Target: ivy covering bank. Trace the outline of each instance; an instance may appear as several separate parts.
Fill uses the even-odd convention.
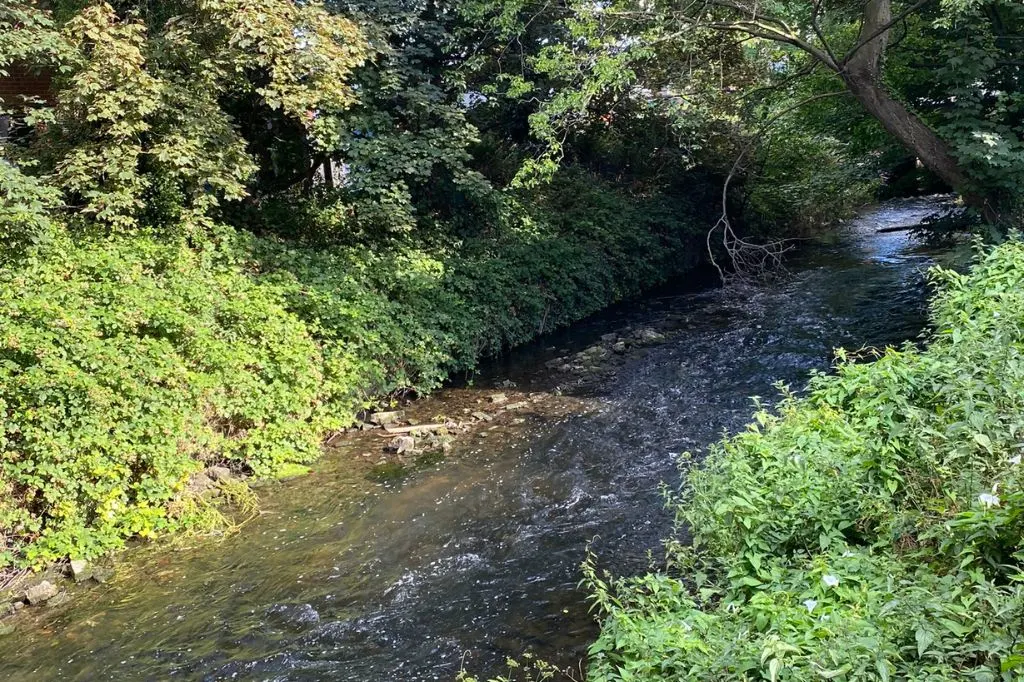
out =
[[[934,332],[926,349],[890,349],[869,364],[842,358],[836,375],[816,375],[805,398],[786,395],[776,411],[759,411],[749,429],[714,446],[702,467],[691,470],[676,506],[679,521],[692,531],[692,545],[670,542],[667,569],[636,578],[610,579],[588,563],[585,569],[604,622],[599,639],[590,647],[589,681],[717,680],[1018,680],[1024,669],[1024,243],[1012,240],[980,259],[968,275],[936,271],[940,291],[933,304]]]
[[[442,249],[406,241],[372,251],[353,247],[313,248],[220,226],[200,247],[144,235],[91,236],[55,228],[46,241],[0,268],[0,530],[0,566],[33,565],[65,556],[92,557],[122,544],[128,536],[157,534],[192,522],[186,487],[190,474],[217,462],[265,477],[317,458],[324,433],[351,424],[356,411],[399,388],[425,392],[437,386],[450,371],[471,368],[482,354],[525,341],[654,284],[696,260],[700,246],[689,247],[684,213],[661,211],[655,203],[632,202],[582,177],[553,211],[509,211],[498,238],[469,240],[458,248]]]

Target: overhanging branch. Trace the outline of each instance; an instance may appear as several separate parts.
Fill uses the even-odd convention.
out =
[[[765,277],[770,273],[782,268],[782,256],[793,247],[785,240],[775,240],[762,245],[744,240],[735,233],[728,215],[728,189],[744,158],[759,141],[767,130],[784,116],[812,102],[843,94],[850,94],[846,90],[818,94],[804,99],[772,115],[760,126],[751,139],[740,151],[723,183],[721,194],[721,217],[706,235],[706,245],[709,258],[724,283],[737,279],[743,282]],[[722,233],[722,246],[732,262],[733,271],[729,276],[715,258],[712,243],[714,236],[720,229]]]

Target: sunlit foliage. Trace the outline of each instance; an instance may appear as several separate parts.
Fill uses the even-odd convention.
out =
[[[942,270],[933,275],[942,288],[933,305],[934,330],[927,348],[888,349],[870,363],[840,355],[837,375],[816,375],[805,398],[786,393],[775,410],[760,409],[749,429],[714,446],[700,467],[685,466],[686,482],[672,504],[693,542],[670,541],[666,568],[637,578],[611,579],[588,560],[584,569],[603,622],[601,637],[590,647],[590,680],[1018,680],[1024,661],[1020,640],[1024,605],[1020,519],[1024,504],[1021,436],[1024,432],[1024,245],[1013,240],[980,259],[968,276]]]

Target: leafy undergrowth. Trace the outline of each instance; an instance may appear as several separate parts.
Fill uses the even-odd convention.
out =
[[[933,304],[934,333],[926,349],[888,349],[870,364],[841,359],[836,375],[815,375],[805,398],[785,394],[775,411],[760,410],[749,429],[712,447],[703,467],[688,470],[685,487],[674,504],[681,524],[692,531],[692,545],[669,542],[667,568],[637,578],[611,578],[588,560],[584,569],[603,622],[600,638],[591,646],[588,679],[595,682],[657,680],[1016,680],[1024,677],[1024,489],[1024,244],[1011,240],[980,259],[967,276],[944,271],[933,274],[940,290]]]
[[[699,247],[689,248],[681,212],[663,220],[650,219],[642,201],[634,203],[589,183],[579,186],[577,205],[546,216],[511,208],[493,237],[474,237],[456,246],[438,247],[407,240],[372,250],[354,247],[315,248],[220,226],[197,246],[139,233],[96,237],[54,226],[45,241],[7,259],[0,268],[0,566],[35,566],[65,556],[90,558],[123,544],[126,537],[155,535],[199,523],[190,477],[208,466],[226,464],[237,473],[266,477],[282,475],[318,458],[325,433],[351,424],[357,411],[392,393],[431,391],[452,371],[470,368],[482,354],[530,339],[652,285],[692,263]],[[577,220],[594,201],[610,206],[592,225]]]

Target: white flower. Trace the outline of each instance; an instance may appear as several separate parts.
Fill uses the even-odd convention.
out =
[[[1000,498],[997,495],[989,493],[983,493],[978,496],[979,501],[987,508],[990,508],[994,506],[999,506],[1000,502]]]
[[[822,577],[822,582],[827,586],[831,588],[837,587],[840,581],[839,581],[838,577],[830,574],[827,574]]]
[[[801,603],[807,608],[809,613],[813,612],[814,608],[817,606],[818,602],[813,599],[808,599]]]
[[[1018,465],[1022,462],[1022,457],[1021,453],[1009,458],[1009,463],[1013,465]]]

